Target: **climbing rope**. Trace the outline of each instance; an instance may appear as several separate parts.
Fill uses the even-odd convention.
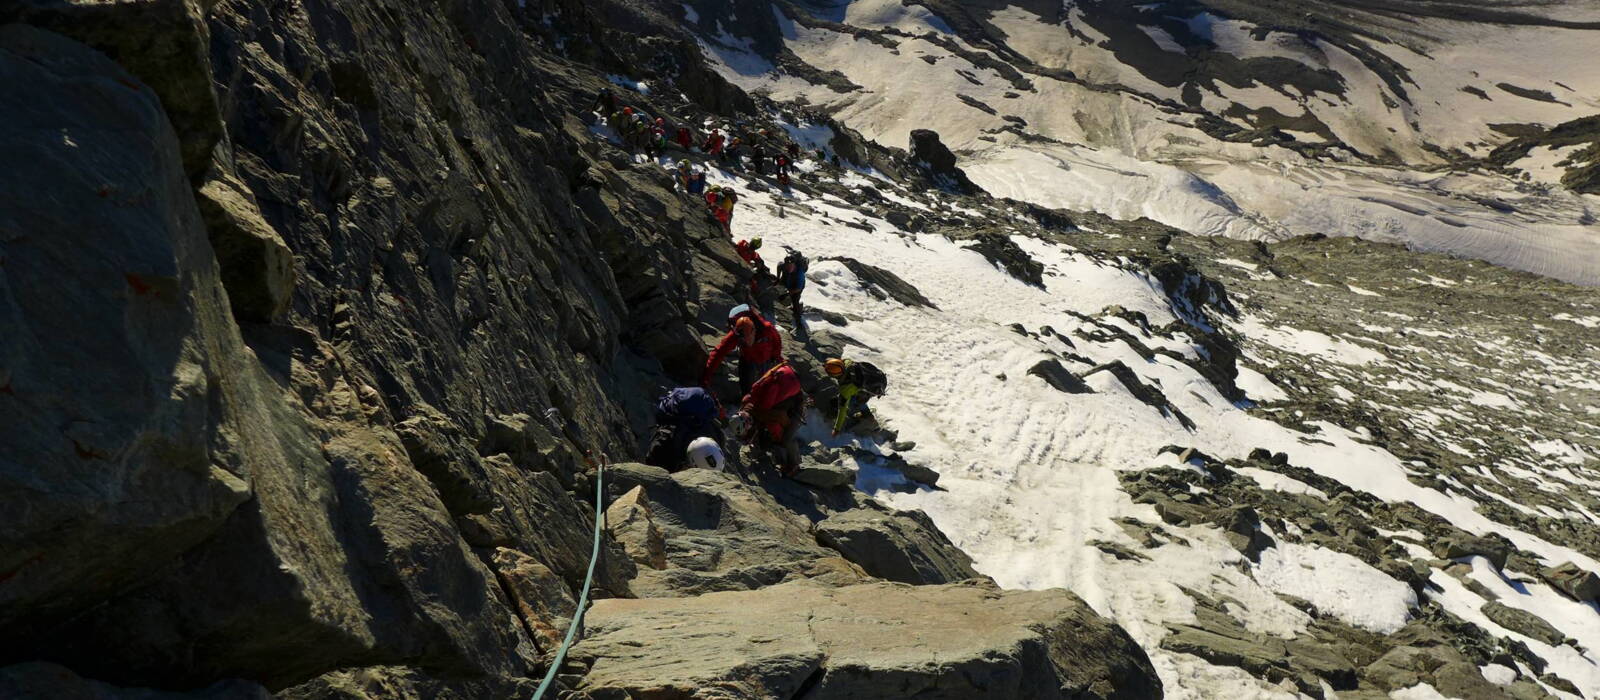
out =
[[[564,639],[548,669],[547,673],[533,696],[533,700],[541,700],[552,684],[557,673],[562,665],[570,647],[574,641],[588,603],[590,590],[601,547],[601,531],[604,517],[603,504],[603,475],[607,460],[603,454],[596,465],[595,494],[595,524],[591,557],[576,611]]]

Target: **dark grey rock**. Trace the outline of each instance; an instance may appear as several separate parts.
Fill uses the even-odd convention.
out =
[[[951,583],[980,576],[972,567],[971,559],[951,542],[922,511],[890,511],[875,507],[863,507],[830,516],[816,525],[816,535],[819,542],[838,551],[873,576],[903,583],[918,584]]]
[[[1027,374],[1039,377],[1053,388],[1064,393],[1073,394],[1093,393],[1093,390],[1076,375],[1062,365],[1059,360],[1052,358],[1046,358],[1038,362],[1028,369]]]
[[[1044,265],[1034,260],[1009,237],[998,233],[987,232],[978,235],[973,243],[965,246],[981,254],[992,263],[1014,278],[1025,283],[1043,289],[1042,275],[1044,270]]]
[[[853,483],[855,478],[854,470],[841,465],[820,463],[807,461],[802,463],[799,468],[790,478],[801,483],[819,488],[828,489],[841,487]]]
[[[1481,612],[1492,621],[1501,626],[1552,646],[1560,646],[1567,637],[1542,618],[1530,612],[1508,606],[1498,601],[1491,600],[1481,607]]]
[[[841,262],[864,284],[868,292],[880,299],[892,299],[907,306],[914,306],[937,309],[936,305],[928,299],[915,287],[892,272],[849,258],[825,258]]]
[[[1436,543],[1433,547],[1434,554],[1444,558],[1453,559],[1471,556],[1482,556],[1489,560],[1497,569],[1504,568],[1515,547],[1504,537],[1495,533],[1480,536],[1472,536],[1464,534],[1450,536]]]

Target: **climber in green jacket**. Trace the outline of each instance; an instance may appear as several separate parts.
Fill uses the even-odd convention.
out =
[[[826,361],[824,366],[826,373],[838,383],[837,407],[831,435],[836,436],[849,424],[853,424],[872,415],[866,404],[871,398],[882,395],[886,388],[886,374],[870,363],[833,358]]]

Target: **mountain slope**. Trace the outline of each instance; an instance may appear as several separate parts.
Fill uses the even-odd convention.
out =
[[[1191,232],[1270,240],[1305,234],[1351,235],[1476,258],[1591,285],[1600,266],[1595,198],[1579,193],[1600,152],[1592,129],[1575,138],[1538,141],[1491,159],[1499,145],[1596,114],[1600,85],[1585,59],[1600,32],[1592,8],[1583,3],[1506,4],[1467,11],[1435,3],[1274,5],[1270,11],[1250,3],[1068,3],[1060,7],[944,2],[909,4],[876,1],[839,4],[752,3],[699,7],[689,25],[729,79],[751,90],[823,107],[844,123],[887,145],[905,144],[910,129],[932,128],[971,159],[967,169],[978,183],[999,194],[1051,206],[1098,210],[1127,220],[1147,216]]]

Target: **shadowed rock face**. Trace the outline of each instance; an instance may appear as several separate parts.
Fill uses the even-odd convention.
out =
[[[275,388],[249,355],[229,317],[214,260],[179,159],[176,138],[153,94],[103,55],[63,37],[24,25],[0,28],[0,119],[13,126],[0,135],[0,152],[9,163],[31,163],[0,174],[0,253],[4,266],[0,289],[0,365],[5,367],[0,413],[6,431],[0,466],[0,516],[7,523],[0,541],[0,622],[11,628],[77,608],[156,574],[177,554],[214,534],[227,516],[250,496],[252,473],[280,459],[278,435],[258,423]]]
[[[581,581],[589,550],[580,459],[632,448],[634,414],[663,382],[662,357],[682,366],[704,356],[690,322],[724,313],[737,262],[707,224],[651,177],[571,148],[583,130],[564,101],[594,90],[588,79],[544,65],[500,3],[477,3],[445,18],[424,8],[353,3],[278,16],[248,4],[196,5],[175,0],[92,7],[66,1],[22,18],[71,32],[76,40],[23,24],[0,31],[5,161],[37,164],[5,171],[0,249],[0,415],[6,416],[0,508],[7,522],[0,553],[0,621],[22,633],[0,645],[0,662],[51,659],[103,681],[184,689],[239,675],[279,690],[336,668],[420,666],[428,671],[395,687],[429,688],[433,674],[494,684],[534,672],[526,602],[508,594],[544,594],[549,572],[569,589]],[[510,441],[484,439],[500,417],[555,409],[569,426]],[[172,83],[191,74],[224,87],[209,107],[218,127],[208,138]],[[598,583],[603,593],[625,595],[633,564],[611,543]],[[242,258],[230,258],[221,241],[256,240]],[[199,35],[208,53],[168,52]],[[102,29],[116,23],[139,29],[125,42]],[[189,22],[138,23],[158,10]],[[537,95],[538,105],[505,103],[502,94]]]

